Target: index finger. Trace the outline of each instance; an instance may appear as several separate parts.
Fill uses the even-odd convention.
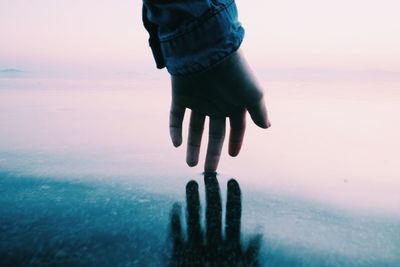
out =
[[[246,127],[246,110],[244,109],[238,113],[234,115],[229,118],[231,128],[230,129],[229,143],[229,147],[228,151],[230,156],[234,157],[238,155],[242,146],[243,141]]]

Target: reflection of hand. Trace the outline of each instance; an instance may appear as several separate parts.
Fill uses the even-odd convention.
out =
[[[175,146],[180,146],[182,142],[182,123],[186,107],[192,110],[190,120],[186,160],[189,166],[197,166],[205,119],[205,115],[210,117],[208,148],[205,163],[205,171],[211,173],[216,171],[218,164],[225,135],[225,118],[229,116],[230,122],[229,154],[236,157],[239,153],[242,145],[246,125],[245,120],[246,110],[250,113],[252,119],[260,128],[266,128],[270,126],[264,101],[262,89],[257,83],[240,51],[237,51],[220,63],[202,73],[180,77],[172,76],[172,102],[170,116],[170,133],[172,141]]]
[[[261,237],[259,236],[250,241],[248,248],[246,250],[242,249],[240,228],[241,222],[241,193],[238,183],[233,179],[228,182],[228,188],[226,208],[225,227],[225,236],[223,236],[222,229],[222,209],[220,193],[218,182],[215,176],[205,177],[206,197],[206,225],[204,235],[201,227],[200,220],[200,204],[198,188],[198,184],[194,181],[190,181],[186,187],[187,213],[187,239],[184,240],[182,231],[181,220],[181,209],[180,205],[176,203],[172,209],[171,218],[171,235],[173,242],[173,250],[170,265],[172,267],[200,267],[209,266],[222,267],[259,266],[258,255]]]

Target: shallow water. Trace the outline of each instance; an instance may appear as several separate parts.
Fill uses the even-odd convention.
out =
[[[201,166],[191,169],[184,164],[184,148],[174,149],[169,141],[167,125],[169,101],[168,81],[165,76],[157,79],[144,76],[127,79],[123,77],[107,80],[39,78],[22,76],[0,78],[0,150],[1,192],[0,196],[2,225],[0,244],[1,254],[20,253],[25,261],[21,266],[55,265],[73,265],[158,266],[168,252],[166,244],[169,213],[173,203],[184,200],[185,184],[191,179],[197,180],[202,190]],[[235,177],[240,184],[243,194],[243,214],[242,225],[244,237],[259,232],[263,234],[262,258],[265,265],[276,266],[398,266],[400,262],[400,185],[398,163],[400,127],[400,83],[393,81],[347,82],[261,81],[267,89],[268,104],[273,127],[266,132],[249,125],[243,150],[238,158],[223,157],[220,166],[220,183],[224,197],[228,178]]]

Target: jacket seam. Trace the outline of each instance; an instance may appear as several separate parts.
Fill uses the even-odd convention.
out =
[[[192,32],[197,28],[199,28],[204,24],[210,19],[218,15],[224,11],[225,11],[235,3],[235,1],[233,0],[220,7],[214,12],[207,12],[203,15],[191,22],[189,26],[181,31],[178,32],[169,36],[162,38],[158,38],[160,43],[164,43],[172,41],[176,39]]]

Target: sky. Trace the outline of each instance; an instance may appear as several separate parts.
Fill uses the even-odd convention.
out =
[[[400,17],[398,13],[400,2],[393,0],[338,0],[334,1],[306,0],[302,1],[286,0],[253,1],[237,0],[239,18],[246,30],[246,36],[242,47],[252,65],[260,69],[320,69],[400,71]],[[141,25],[141,0],[86,0],[82,1],[52,0],[0,0],[0,69],[11,68],[35,71],[68,70],[82,71],[117,72],[144,70],[154,70],[154,63],[147,45],[147,34]]]

